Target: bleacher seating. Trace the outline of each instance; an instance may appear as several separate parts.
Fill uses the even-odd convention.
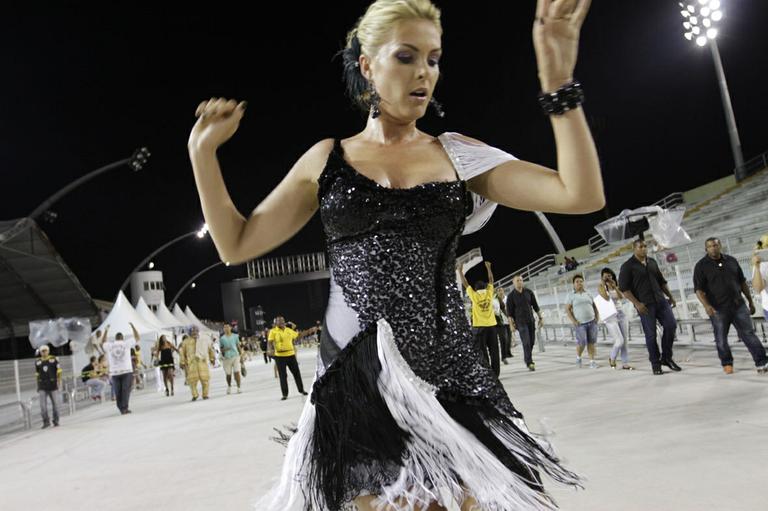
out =
[[[653,253],[661,268],[678,303],[677,317],[687,324],[694,322],[706,323],[707,317],[694,292],[692,278],[694,265],[704,254],[704,241],[709,237],[717,237],[721,240],[724,251],[738,259],[748,280],[751,276],[750,260],[756,242],[761,235],[768,234],[768,170],[764,170],[711,198],[694,204],[685,204],[687,211],[683,226],[691,238],[690,243]],[[584,274],[586,290],[596,295],[601,268],[608,266],[618,274],[620,266],[631,254],[631,243],[616,243],[607,245],[580,262],[578,269],[558,275],[558,265],[552,266],[529,280],[526,285],[535,291],[545,319],[552,329],[546,336],[559,338],[555,325],[561,325],[560,332],[568,323],[562,303],[565,297],[572,290],[572,278],[575,273]],[[667,262],[668,252],[674,252],[677,261],[671,263]],[[681,335],[690,334],[689,326],[681,325]],[[499,279],[498,283],[507,284],[512,275]],[[759,295],[754,295],[756,306],[760,306]],[[631,320],[637,323],[636,314]],[[764,334],[765,326],[760,329]]]

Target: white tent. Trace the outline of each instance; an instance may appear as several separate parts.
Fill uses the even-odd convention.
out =
[[[165,304],[161,302],[156,313],[157,317],[166,328],[182,329],[191,326],[182,323],[171,313]]]
[[[191,321],[193,325],[197,327],[201,331],[208,331],[216,333],[218,336],[218,332],[212,330],[206,326],[198,319],[189,306],[187,306],[186,311],[186,315]]]
[[[134,325],[140,336],[142,355],[150,352],[155,341],[162,332],[156,325],[151,324],[142,318],[142,317],[133,307],[122,291],[120,291],[112,309],[107,317],[97,329],[103,332],[108,325],[109,327],[109,336],[108,340],[114,340],[117,333],[122,333],[125,339],[133,339],[133,334],[130,323]]]
[[[139,315],[145,322],[155,327],[160,334],[164,334],[172,341],[173,334],[172,329],[166,328],[149,307],[141,296],[136,306],[136,310]]]
[[[175,318],[186,327],[190,327],[195,326],[185,314],[177,302],[174,306],[172,313]]]
[[[143,341],[154,341],[160,332],[157,326],[151,324],[144,320],[132,306],[122,291],[120,291],[112,309],[107,317],[97,329],[103,332],[108,325],[109,327],[109,340],[114,340],[117,333],[122,333],[124,337],[131,337],[133,334],[129,323],[133,323]]]

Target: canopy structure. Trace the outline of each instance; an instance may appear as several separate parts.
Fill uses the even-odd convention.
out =
[[[157,326],[151,324],[144,320],[132,306],[122,291],[119,291],[118,295],[112,310],[106,318],[97,329],[102,332],[109,326],[109,340],[114,340],[117,333],[122,333],[124,337],[131,337],[133,334],[130,324],[132,323],[138,331],[142,341],[154,341],[161,332]]]
[[[195,326],[185,314],[179,305],[175,303],[172,313],[175,318],[186,327],[190,327]]]
[[[100,320],[99,312],[93,300],[64,261],[46,235],[33,219],[24,218],[0,222],[0,339],[29,336],[29,321],[62,318],[85,317],[93,324],[98,324]]]
[[[626,209],[616,216],[597,224],[595,228],[602,237],[609,243],[631,239],[636,236],[643,236],[645,231],[649,231],[657,243],[663,247],[668,248],[687,243],[692,240],[687,233],[681,226],[685,213],[686,207],[679,206],[666,209],[653,205],[630,210]]]
[[[171,340],[173,334],[172,329],[165,328],[162,323],[146,303],[141,296],[136,306],[136,310],[139,315],[144,321],[153,326],[162,334],[166,335]]]
[[[181,322],[172,314],[164,303],[160,303],[158,309],[155,313],[158,319],[163,325],[165,328],[169,328],[181,330],[190,326]]]

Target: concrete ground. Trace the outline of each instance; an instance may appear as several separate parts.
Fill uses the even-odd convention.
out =
[[[721,371],[714,351],[698,351],[683,367],[683,372],[651,376],[642,347],[633,347],[633,362],[639,369],[631,372],[610,370],[603,356],[600,369],[576,368],[572,346],[550,345],[545,353],[536,353],[537,371],[532,373],[523,367],[519,345],[510,364],[502,367],[502,380],[516,406],[525,413],[530,428],[535,431],[553,430],[551,439],[569,467],[588,478],[584,492],[548,486],[564,510],[758,511],[768,509],[765,487],[768,468],[768,375],[758,376],[745,351],[737,354],[736,373],[727,377]],[[169,397],[147,390],[133,394],[131,415],[121,416],[110,402],[62,418],[61,427],[0,437],[0,509],[7,511],[38,509],[47,511],[101,509],[117,511],[150,508],[166,511],[247,510],[279,472],[284,448],[269,440],[274,428],[296,421],[305,398],[297,394],[291,381],[291,397],[282,403],[272,368],[257,360],[250,362],[243,395],[226,395],[222,371],[214,370],[211,400],[190,402],[189,390],[177,376],[177,396]],[[313,374],[314,349],[300,351],[300,364],[308,388]],[[678,362],[688,355],[678,349]]]

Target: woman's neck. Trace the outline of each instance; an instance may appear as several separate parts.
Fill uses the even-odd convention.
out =
[[[369,116],[365,127],[361,134],[364,139],[385,146],[406,143],[418,138],[420,132],[416,127],[415,121],[404,123],[383,114],[375,119]]]

